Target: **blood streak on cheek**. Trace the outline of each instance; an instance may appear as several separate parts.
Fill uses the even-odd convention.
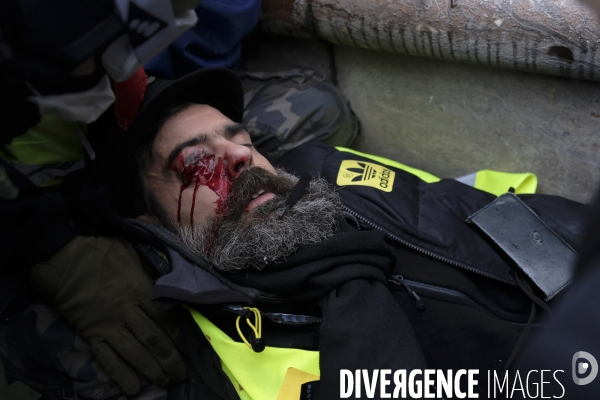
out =
[[[193,196],[190,217],[190,224],[193,225],[194,210],[198,188],[202,185],[206,186],[217,194],[215,213],[221,215],[227,212],[227,204],[226,200],[231,186],[231,181],[227,173],[227,153],[223,157],[216,158],[215,155],[204,149],[193,149],[189,151],[182,151],[170,167],[170,169],[178,173],[182,182],[180,189],[178,202],[177,221],[181,224],[181,204],[183,192],[193,183],[194,185]]]

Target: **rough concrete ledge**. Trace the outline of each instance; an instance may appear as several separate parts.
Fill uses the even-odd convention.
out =
[[[539,177],[539,192],[560,195],[586,203],[591,199],[600,180],[600,83],[496,69],[366,50],[337,45],[336,54],[339,86],[346,95],[363,124],[363,134],[354,145],[360,150],[381,155],[444,177],[456,177],[481,169],[492,169],[509,172],[533,172]]]

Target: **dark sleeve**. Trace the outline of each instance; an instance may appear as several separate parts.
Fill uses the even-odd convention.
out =
[[[2,163],[12,181],[20,190],[19,198],[12,200],[0,200],[0,252],[4,261],[0,265],[0,274],[21,275],[26,276],[34,265],[50,258],[76,235],[76,229],[71,223],[68,210],[67,202],[60,197],[31,186],[24,177],[6,163]]]
[[[46,398],[69,398],[115,400],[122,398],[122,393],[116,384],[109,379],[96,362],[88,344],[79,337],[73,328],[50,307],[38,300],[28,308],[18,318],[0,323],[0,357],[4,366],[8,386],[16,381],[21,381]],[[128,399],[163,400],[167,398],[167,389],[151,384],[148,380],[142,379],[143,388],[139,393]]]
[[[521,371],[537,370],[564,370],[556,376],[564,387],[557,385],[551,377],[551,384],[544,390],[544,394],[559,397],[564,391],[564,398],[597,398],[600,391],[600,381],[598,377],[588,384],[575,384],[572,375],[582,379],[598,371],[598,361],[600,361],[600,315],[600,293],[597,289],[600,285],[600,236],[596,233],[600,222],[600,192],[590,207],[582,240],[580,246],[580,258],[577,275],[571,285],[551,305],[554,312],[553,318],[535,335],[531,336],[515,367]],[[592,367],[591,373],[578,374],[573,368],[577,369],[578,365],[585,362]],[[575,355],[583,351],[590,354],[576,357]],[[593,360],[588,360],[590,355]]]

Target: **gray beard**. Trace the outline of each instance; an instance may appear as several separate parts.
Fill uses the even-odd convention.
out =
[[[277,262],[304,246],[323,241],[333,235],[338,226],[338,221],[342,219],[342,205],[338,192],[323,179],[315,179],[310,183],[306,194],[279,219],[279,215],[284,208],[287,195],[277,194],[275,198],[264,203],[247,214],[236,213],[222,218],[214,217],[206,224],[184,227],[177,224],[170,225],[182,240],[194,253],[207,259],[212,266],[222,271],[237,271],[249,268],[262,269],[266,266]],[[299,178],[277,169],[278,178],[289,193]]]

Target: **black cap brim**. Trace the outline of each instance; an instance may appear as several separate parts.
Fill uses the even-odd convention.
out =
[[[235,122],[242,122],[244,101],[243,91],[240,79],[235,73],[229,70],[220,68],[210,68],[194,72],[174,81],[156,80],[148,85],[144,100],[136,117],[129,129],[134,149],[155,139],[149,136],[154,126],[163,119],[166,112],[176,106],[187,103],[205,104],[215,108],[227,117]]]

